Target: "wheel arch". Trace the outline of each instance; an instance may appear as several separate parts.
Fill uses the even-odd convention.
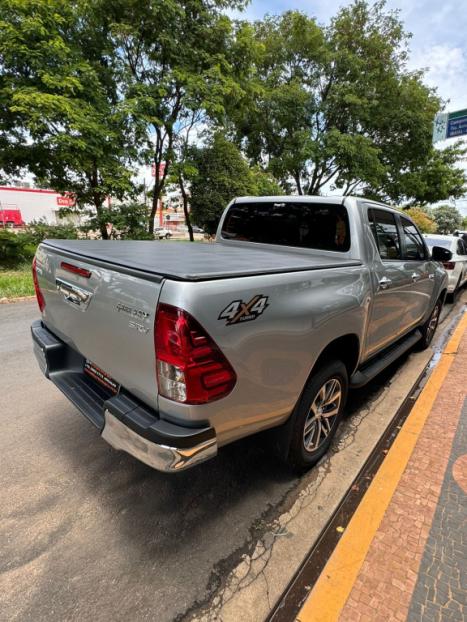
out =
[[[360,340],[357,334],[350,333],[338,337],[325,346],[319,355],[314,364],[310,373],[310,376],[325,363],[331,360],[340,360],[346,367],[349,378],[357,367],[360,356]]]

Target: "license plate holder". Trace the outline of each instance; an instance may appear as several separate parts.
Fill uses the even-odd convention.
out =
[[[120,389],[120,384],[118,383],[109,375],[91,361],[86,359],[84,363],[83,368],[84,373],[103,386],[109,389],[115,395],[119,393]]]

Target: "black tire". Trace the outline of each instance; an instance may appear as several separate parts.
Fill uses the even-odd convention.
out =
[[[170,235],[172,234],[168,233],[165,235],[165,239],[168,239],[172,236]]]
[[[311,376],[301,396],[287,425],[290,431],[288,449],[286,461],[294,470],[302,471],[311,467],[326,453],[331,443],[343,414],[348,392],[348,374],[345,366],[341,361],[335,360],[326,363]],[[337,382],[340,386],[340,400],[323,407],[320,413],[316,411],[320,401],[320,392],[330,390],[332,386],[331,381]],[[336,414],[331,417],[325,417],[326,412],[332,412],[336,409]],[[310,429],[306,435],[305,425]],[[332,399],[331,392],[328,397]]]
[[[420,330],[422,334],[422,338],[420,340],[416,345],[416,349],[420,351],[427,349],[430,345],[432,341],[438,325],[443,304],[443,300],[438,300],[430,315],[430,316]]]

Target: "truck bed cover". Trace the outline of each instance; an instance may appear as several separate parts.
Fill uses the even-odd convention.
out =
[[[258,275],[332,268],[359,266],[361,262],[347,257],[331,258],[285,250],[267,250],[253,247],[236,246],[220,243],[192,243],[157,241],[114,241],[92,240],[61,240],[54,239],[43,241],[46,246],[64,255],[75,257],[91,264],[111,267],[117,271],[128,273],[137,272],[140,276],[154,280],[162,278],[185,281],[200,281]]]

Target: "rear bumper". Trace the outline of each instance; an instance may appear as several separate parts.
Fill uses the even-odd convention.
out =
[[[210,427],[196,428],[184,427],[161,419],[158,412],[143,404],[123,388],[116,396],[106,387],[99,384],[83,373],[84,358],[52,333],[39,320],[31,325],[34,352],[42,371],[76,407],[87,418],[100,430],[103,438],[116,449],[124,451],[152,467],[163,472],[174,472],[188,468],[215,456],[217,452],[217,441],[214,429]]]
[[[450,294],[454,293],[459,282],[460,274],[460,270],[449,270],[448,272],[447,270],[448,278],[447,290],[449,294]]]

